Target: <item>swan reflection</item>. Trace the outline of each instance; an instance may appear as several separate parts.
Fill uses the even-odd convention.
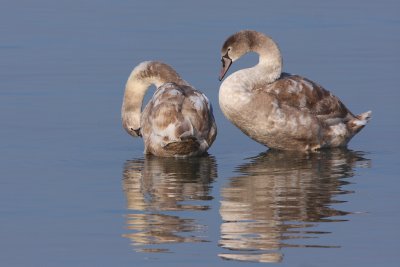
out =
[[[132,211],[127,217],[128,230],[134,231],[123,236],[130,239],[136,251],[149,252],[168,252],[168,249],[153,246],[169,243],[200,242],[205,242],[205,226],[200,224],[194,219],[181,217],[178,211],[197,211],[208,210],[210,207],[207,201],[213,199],[210,195],[211,182],[217,177],[217,169],[215,159],[211,156],[207,156],[195,158],[160,158],[152,156],[146,156],[145,158],[130,160],[125,163],[123,177],[123,187],[127,201],[127,208]]]
[[[222,218],[220,246],[231,251],[219,254],[222,258],[227,259],[262,262],[281,262],[283,255],[280,248],[289,247],[340,247],[330,244],[322,244],[314,238],[331,232],[318,231],[318,224],[325,222],[337,222],[349,220],[346,216],[349,212],[339,210],[340,206],[335,204],[345,202],[337,195],[354,193],[342,187],[349,183],[347,179],[355,175],[355,168],[361,166],[369,166],[370,160],[364,158],[364,153],[351,151],[346,149],[337,149],[333,150],[325,150],[318,153],[304,154],[270,150],[253,158],[247,163],[239,166],[236,171],[241,175],[230,178],[229,182],[221,191],[221,202],[220,213]]]

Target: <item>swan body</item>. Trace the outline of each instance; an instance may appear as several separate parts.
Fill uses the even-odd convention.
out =
[[[352,137],[366,125],[371,116],[371,111],[355,116],[348,109],[338,98],[318,84],[306,78],[282,72],[282,58],[277,44],[269,37],[261,33],[254,31],[245,30],[234,34],[225,41],[221,51],[223,65],[220,76],[220,81],[224,77],[231,64],[245,54],[252,51],[259,54],[259,63],[254,67],[240,70],[227,77],[220,86],[219,97],[219,104],[225,116],[244,133],[256,141],[273,149],[290,150],[316,150],[321,148],[338,147],[345,147]]]
[[[127,81],[122,107],[122,123],[124,128],[130,135],[143,138],[145,147],[145,153],[166,157],[173,157],[196,156],[205,153],[211,145],[215,139],[217,132],[216,124],[213,116],[211,104],[205,95],[191,86],[179,76],[177,72],[171,67],[164,63],[156,61],[145,61],[134,68]],[[157,89],[149,102],[142,112],[142,106],[144,95],[151,85],[155,85]]]

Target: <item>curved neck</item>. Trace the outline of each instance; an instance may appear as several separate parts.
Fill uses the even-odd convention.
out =
[[[250,52],[255,52],[259,54],[259,63],[253,67],[239,70],[227,77],[220,86],[219,101],[222,108],[225,114],[229,114],[229,110],[234,110],[243,105],[247,105],[251,98],[252,90],[266,84],[272,83],[278,79],[281,75],[282,69],[282,58],[277,44],[269,37],[259,33],[254,33],[254,35],[247,39],[247,43],[243,54]]]
[[[160,62],[143,62],[136,67],[132,72],[129,77],[126,84],[123,102],[121,111],[123,126],[127,131],[139,129],[140,127],[140,120],[144,96],[151,85],[155,85],[158,89],[163,83],[172,82],[179,84],[188,84],[182,80],[176,72],[169,66]]]
[[[279,48],[275,42],[269,37],[264,35],[257,35],[257,41],[251,42],[249,46],[249,50],[255,52],[259,55],[259,63],[251,69],[258,81],[264,83],[272,83],[281,76],[282,70],[282,59],[281,54]]]
[[[140,128],[140,119],[142,107],[142,103],[145,95],[148,89],[152,83],[149,81],[144,81],[137,79],[133,77],[130,77],[127,82],[124,95],[121,113],[122,117],[123,126],[128,132],[131,130],[135,130]]]

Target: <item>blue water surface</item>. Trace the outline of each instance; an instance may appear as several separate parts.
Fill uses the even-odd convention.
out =
[[[398,266],[400,233],[399,160],[399,94],[397,73],[400,62],[400,2],[392,0],[372,1],[351,0],[341,1],[197,1],[56,1],[41,0],[37,1],[2,1],[0,14],[0,266],[239,266],[273,264],[284,266]],[[240,132],[222,114],[218,105],[220,46],[229,35],[241,29],[254,29],[272,36],[279,44],[283,55],[285,71],[306,76],[332,91],[356,114],[369,110],[373,110],[373,120],[350,142],[348,150],[332,150],[309,155],[269,151]],[[161,159],[143,156],[143,141],[129,137],[121,127],[120,110],[126,80],[133,67],[145,60],[161,60],[173,66],[184,78],[207,95],[213,104],[219,135],[208,156],[198,159]],[[230,72],[256,64],[257,56],[249,55],[235,63]]]

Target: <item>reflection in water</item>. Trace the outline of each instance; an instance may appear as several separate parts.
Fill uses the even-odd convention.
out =
[[[333,204],[345,202],[339,200],[336,195],[354,193],[341,188],[348,183],[345,179],[354,176],[354,168],[358,166],[369,166],[370,160],[363,158],[363,153],[340,149],[335,150],[326,150],[310,154],[302,154],[294,152],[269,151],[251,159],[249,163],[241,165],[236,170],[242,175],[230,178],[229,182],[222,190],[220,213],[222,218],[220,246],[230,250],[230,253],[223,253],[218,256],[227,259],[262,262],[280,262],[284,256],[278,251],[284,247],[339,247],[335,246],[313,244],[309,244],[307,239],[316,238],[320,235],[330,233],[315,230],[317,223],[345,221],[349,219],[344,216],[350,213],[333,208]]]
[[[215,159],[211,156],[207,156],[195,158],[161,158],[150,156],[144,158],[125,162],[123,177],[123,186],[127,201],[127,207],[133,212],[127,215],[128,229],[134,231],[123,236],[131,239],[132,245],[136,247],[136,251],[147,252],[167,252],[167,249],[148,247],[150,245],[158,245],[166,243],[204,242],[204,226],[199,225],[196,220],[189,218],[181,218],[176,211],[195,211],[208,210],[209,206],[203,201],[211,200],[210,191],[210,185],[217,175]]]

